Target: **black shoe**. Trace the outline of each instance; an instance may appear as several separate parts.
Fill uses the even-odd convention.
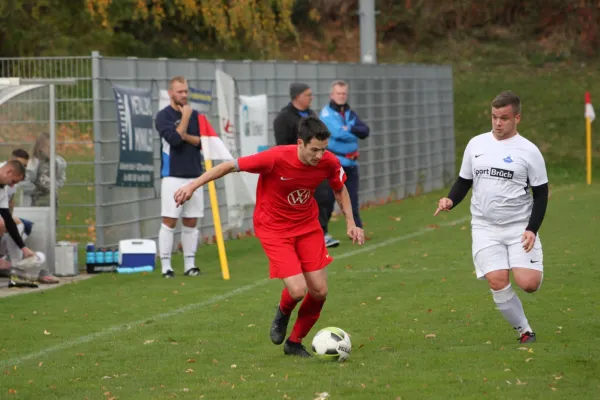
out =
[[[198,268],[195,267],[188,270],[184,273],[184,275],[189,276],[198,276],[202,273],[201,272]]]
[[[281,311],[279,306],[277,306],[277,310],[271,326],[270,333],[270,338],[274,344],[279,345],[284,341],[286,335],[288,323],[289,323],[290,315],[284,315]]]
[[[309,357],[313,357],[306,349],[301,343],[292,342],[288,339],[287,339],[284,345],[284,352],[286,355],[290,355],[309,358]]]
[[[163,278],[174,278],[175,276],[175,274],[173,270],[169,270],[165,273],[163,273]]]
[[[522,334],[518,340],[521,344],[532,343],[536,341],[536,334],[532,332],[524,332],[526,333]]]

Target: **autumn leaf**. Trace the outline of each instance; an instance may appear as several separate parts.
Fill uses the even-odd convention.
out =
[[[142,344],[150,344],[155,342],[155,340],[147,340]]]
[[[196,361],[196,359],[192,358],[188,359],[185,361],[188,363],[195,363]]]
[[[436,338],[436,334],[432,333],[430,334],[425,335],[425,338]]]
[[[231,367],[231,369],[236,369],[237,367],[237,365],[236,364],[232,364]]]
[[[16,394],[17,392],[15,389],[11,388],[8,390],[9,395],[10,394]]]
[[[190,374],[194,372],[194,370],[190,368],[189,368],[184,371],[189,374]]]
[[[50,332],[46,330],[44,330],[44,335],[51,335],[51,332]]]

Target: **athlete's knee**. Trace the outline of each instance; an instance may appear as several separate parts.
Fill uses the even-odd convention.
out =
[[[312,297],[322,300],[325,300],[328,294],[328,289],[327,284],[323,284],[325,285],[319,285],[315,287],[311,288],[309,288],[310,293]]]
[[[521,289],[528,293],[533,293],[537,291],[538,291],[541,286],[542,281],[541,280],[529,280],[525,282],[521,282],[518,284]]]
[[[502,290],[508,286],[510,282],[510,280],[508,276],[499,275],[496,275],[492,276],[486,276],[487,281],[489,286],[491,290],[496,291]]]
[[[306,283],[300,284],[301,283],[290,286],[288,286],[288,291],[290,295],[294,300],[299,301],[305,296],[307,289]]]
[[[182,222],[183,226],[190,228],[196,228],[197,222],[197,218],[182,218]]]
[[[162,223],[167,227],[171,229],[174,229],[177,223],[177,219],[168,217],[162,217]]]

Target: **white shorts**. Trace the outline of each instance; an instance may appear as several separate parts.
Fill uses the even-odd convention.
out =
[[[519,223],[502,226],[495,225],[481,226],[474,226],[472,229],[472,237],[473,241],[472,250],[473,259],[476,273],[478,279],[485,279],[485,275],[490,272],[498,270],[509,270],[513,268],[524,268],[543,271],[543,254],[541,241],[538,234],[532,250],[528,253],[523,249],[521,239],[527,225],[526,223]]]
[[[183,206],[177,207],[174,198],[174,194],[179,188],[192,181],[194,179],[192,178],[163,177],[161,181],[161,216],[178,219],[179,217],[188,218],[202,218],[204,215],[204,196],[203,187],[196,190],[193,195]]]

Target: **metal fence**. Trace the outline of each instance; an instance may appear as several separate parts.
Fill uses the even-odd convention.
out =
[[[58,238],[86,241],[94,238],[99,245],[115,245],[120,239],[133,237],[156,238],[160,225],[160,178],[156,172],[155,189],[114,187],[119,155],[116,109],[112,85],[152,88],[154,110],[158,111],[159,90],[167,88],[168,80],[175,75],[184,75],[194,88],[213,91],[213,106],[208,114],[212,124],[217,125],[215,70],[220,68],[235,79],[238,95],[268,94],[270,141],[274,144],[272,123],[279,110],[289,102],[289,83],[299,80],[310,85],[314,95],[312,108],[318,111],[327,104],[332,80],[343,79],[349,83],[349,104],[371,128],[371,136],[360,143],[360,200],[364,202],[403,197],[444,187],[454,177],[455,160],[452,70],[447,66],[415,65],[366,65],[362,64],[236,61],[183,59],[152,59],[104,57],[95,52],[89,57],[23,59],[0,59],[0,77],[73,77],[78,79],[77,86],[60,88],[57,93],[58,129],[57,153],[67,160],[67,183],[60,191]],[[0,152],[5,159],[9,146],[31,142],[48,121],[42,111],[17,118],[11,106],[0,109]],[[212,236],[213,228],[207,193],[205,193],[206,217],[198,223],[202,236]],[[227,223],[223,182],[217,182],[222,220]],[[45,99],[41,93],[37,98],[18,98],[14,104],[28,105]],[[157,173],[159,168],[159,137],[155,136],[155,164]],[[9,132],[19,130],[28,133],[16,139],[7,140]],[[243,230],[252,228],[250,212],[245,220]]]

